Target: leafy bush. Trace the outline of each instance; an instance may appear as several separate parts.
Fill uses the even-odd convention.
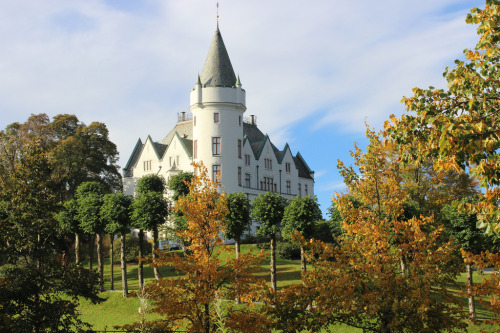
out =
[[[279,256],[284,259],[286,259],[295,260],[300,259],[300,248],[297,244],[288,242],[281,242],[277,243],[276,251],[278,255]]]
[[[125,238],[126,240],[126,250],[125,257],[127,262],[137,262],[137,258],[139,254],[139,238],[131,234],[127,234]],[[121,237],[118,238],[113,241],[114,247],[114,251],[113,260],[120,261],[121,250]],[[144,252],[149,255],[152,251],[152,245],[149,241],[144,241]]]

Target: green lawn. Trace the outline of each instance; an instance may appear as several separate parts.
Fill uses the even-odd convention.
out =
[[[106,259],[104,268],[105,285],[104,286],[106,291],[100,295],[107,300],[102,303],[94,306],[85,300],[81,301],[80,309],[82,320],[91,324],[95,330],[110,330],[116,325],[122,325],[132,323],[138,320],[139,299],[137,297],[121,298],[121,274],[119,262],[114,265],[115,291],[110,291],[110,272],[109,259]],[[277,268],[278,288],[301,282],[300,275],[300,261],[287,260],[278,258],[277,263]],[[127,265],[128,275],[128,284],[130,290],[138,290],[137,267],[136,263]],[[269,259],[262,263],[258,276],[270,281],[269,270]],[[488,332],[494,332],[500,328],[483,325],[480,327],[469,326],[469,332],[480,332],[480,328]],[[480,306],[479,302],[476,302],[477,314],[478,319],[488,318],[492,315]],[[330,332],[360,332],[362,331],[344,326],[336,326],[331,328]],[[146,265],[144,265],[144,272],[146,283],[154,279],[153,269]],[[458,289],[464,286],[466,278],[464,272],[457,280],[457,286],[455,290],[458,294]],[[160,270],[164,277],[174,275],[173,271],[163,266]],[[247,252],[251,249],[258,253],[257,247],[250,245],[242,245],[241,252]],[[480,281],[481,276],[474,272],[474,278],[476,282]],[[148,319],[152,319],[156,318],[156,314],[148,314]],[[467,299],[462,297],[464,304],[467,304]],[[95,262],[94,268],[97,266]]]

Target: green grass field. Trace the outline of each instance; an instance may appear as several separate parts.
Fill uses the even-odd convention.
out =
[[[100,296],[107,299],[100,304],[94,305],[82,298],[80,306],[81,319],[91,324],[94,330],[112,330],[115,325],[120,325],[129,324],[139,320],[138,310],[139,306],[139,299],[135,297],[123,298],[121,292],[121,274],[119,262],[114,264],[114,281],[115,291],[110,291],[110,268],[108,257],[105,261],[104,273],[105,279],[105,291]],[[280,259],[278,256],[277,265],[278,289],[293,284],[301,283],[300,261]],[[127,264],[129,290],[138,290],[137,268],[136,264]],[[493,327],[485,325],[478,326],[469,326],[469,332],[478,332],[482,329],[488,332],[496,332],[500,327]],[[269,283],[269,260],[265,260],[261,266],[258,276],[265,278]],[[476,302],[477,317],[480,320],[488,318],[492,315],[480,306],[479,302]],[[361,332],[361,330],[351,328],[344,326],[331,327],[330,332]],[[144,265],[144,272],[146,283],[154,279],[153,269],[146,265]],[[457,294],[459,288],[463,288],[466,278],[464,272],[457,280]],[[160,269],[163,277],[172,276],[174,272],[164,267]],[[242,245],[241,252],[246,252],[250,250],[257,251],[259,250],[251,245]],[[157,314],[148,314],[146,319],[152,319],[157,318]],[[476,282],[480,281],[481,276],[475,273],[474,278]],[[467,304],[467,299],[462,297],[464,304]]]

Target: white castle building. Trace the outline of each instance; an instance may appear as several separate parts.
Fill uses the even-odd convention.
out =
[[[246,105],[246,93],[234,71],[218,27],[217,28],[203,70],[190,94],[190,114],[183,112],[177,115],[177,125],[160,141],[154,142],[149,135],[144,143],[139,139],[123,171],[124,193],[134,194],[135,182],[142,176],[153,173],[158,174],[168,179],[182,171],[194,172],[193,162],[202,162],[215,180],[218,173],[225,193],[245,192],[251,201],[259,194],[269,191],[277,192],[286,198],[314,194],[314,172],[310,169],[302,156],[298,152],[294,157],[287,143],[281,151],[257,127],[256,116],[245,117]]]

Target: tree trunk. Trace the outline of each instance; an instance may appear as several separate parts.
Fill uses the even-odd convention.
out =
[[[79,233],[75,233],[75,263],[78,264],[80,263],[80,240]]]
[[[239,259],[240,247],[240,243],[239,239],[235,239],[235,256],[237,260]],[[238,289],[235,290],[236,295],[236,299],[235,300],[236,304],[240,304],[241,302],[241,298],[240,298]]]
[[[158,254],[156,253],[158,248],[159,237],[158,232],[158,228],[156,225],[154,229],[153,227],[153,257],[155,261],[158,257]],[[161,275],[159,271],[159,268],[155,266],[154,269],[154,271],[155,279],[158,280],[161,278]]]
[[[110,289],[113,290],[114,290],[114,271],[113,262],[114,246],[113,242],[114,240],[114,234],[110,234]]]
[[[271,237],[270,248],[271,255],[270,260],[271,280],[271,286],[274,292],[277,290],[276,273],[276,260],[275,256],[276,246],[276,235],[272,235]]]
[[[97,240],[97,255],[98,263],[99,283],[99,289],[102,293],[104,290],[104,286],[103,271],[104,267],[103,262],[102,236],[101,232],[96,234]]]
[[[476,319],[475,300],[473,295],[469,295],[468,299],[469,307],[469,314],[470,312],[469,319],[472,321]],[[467,276],[467,284],[469,291],[472,289],[473,285],[473,273],[472,268],[470,262],[467,262],[466,266]]]
[[[120,256],[121,261],[121,265],[122,285],[122,296],[127,298],[128,292],[127,274],[126,259],[125,255],[126,249],[126,235],[122,233],[121,238],[121,258]]]
[[[237,239],[235,241],[235,258],[238,259],[239,259],[240,249],[240,241],[241,240]]]
[[[400,266],[403,278],[406,274],[406,261],[401,249],[399,249],[400,255]]]
[[[303,273],[305,273],[307,269],[306,265],[305,252],[304,247],[302,246],[300,246],[301,262],[301,268]]]
[[[143,266],[142,258],[143,256],[144,236],[144,233],[142,229],[141,228],[138,234],[139,240],[139,247],[138,266],[138,271],[139,289],[143,291],[144,285]]]
[[[95,239],[95,235],[91,235],[90,237],[89,248],[89,269],[92,270],[93,268],[94,253]]]
[[[204,318],[205,324],[204,322],[205,329],[205,333],[210,333],[210,319],[209,304],[206,304],[204,305],[205,309],[205,314]]]

